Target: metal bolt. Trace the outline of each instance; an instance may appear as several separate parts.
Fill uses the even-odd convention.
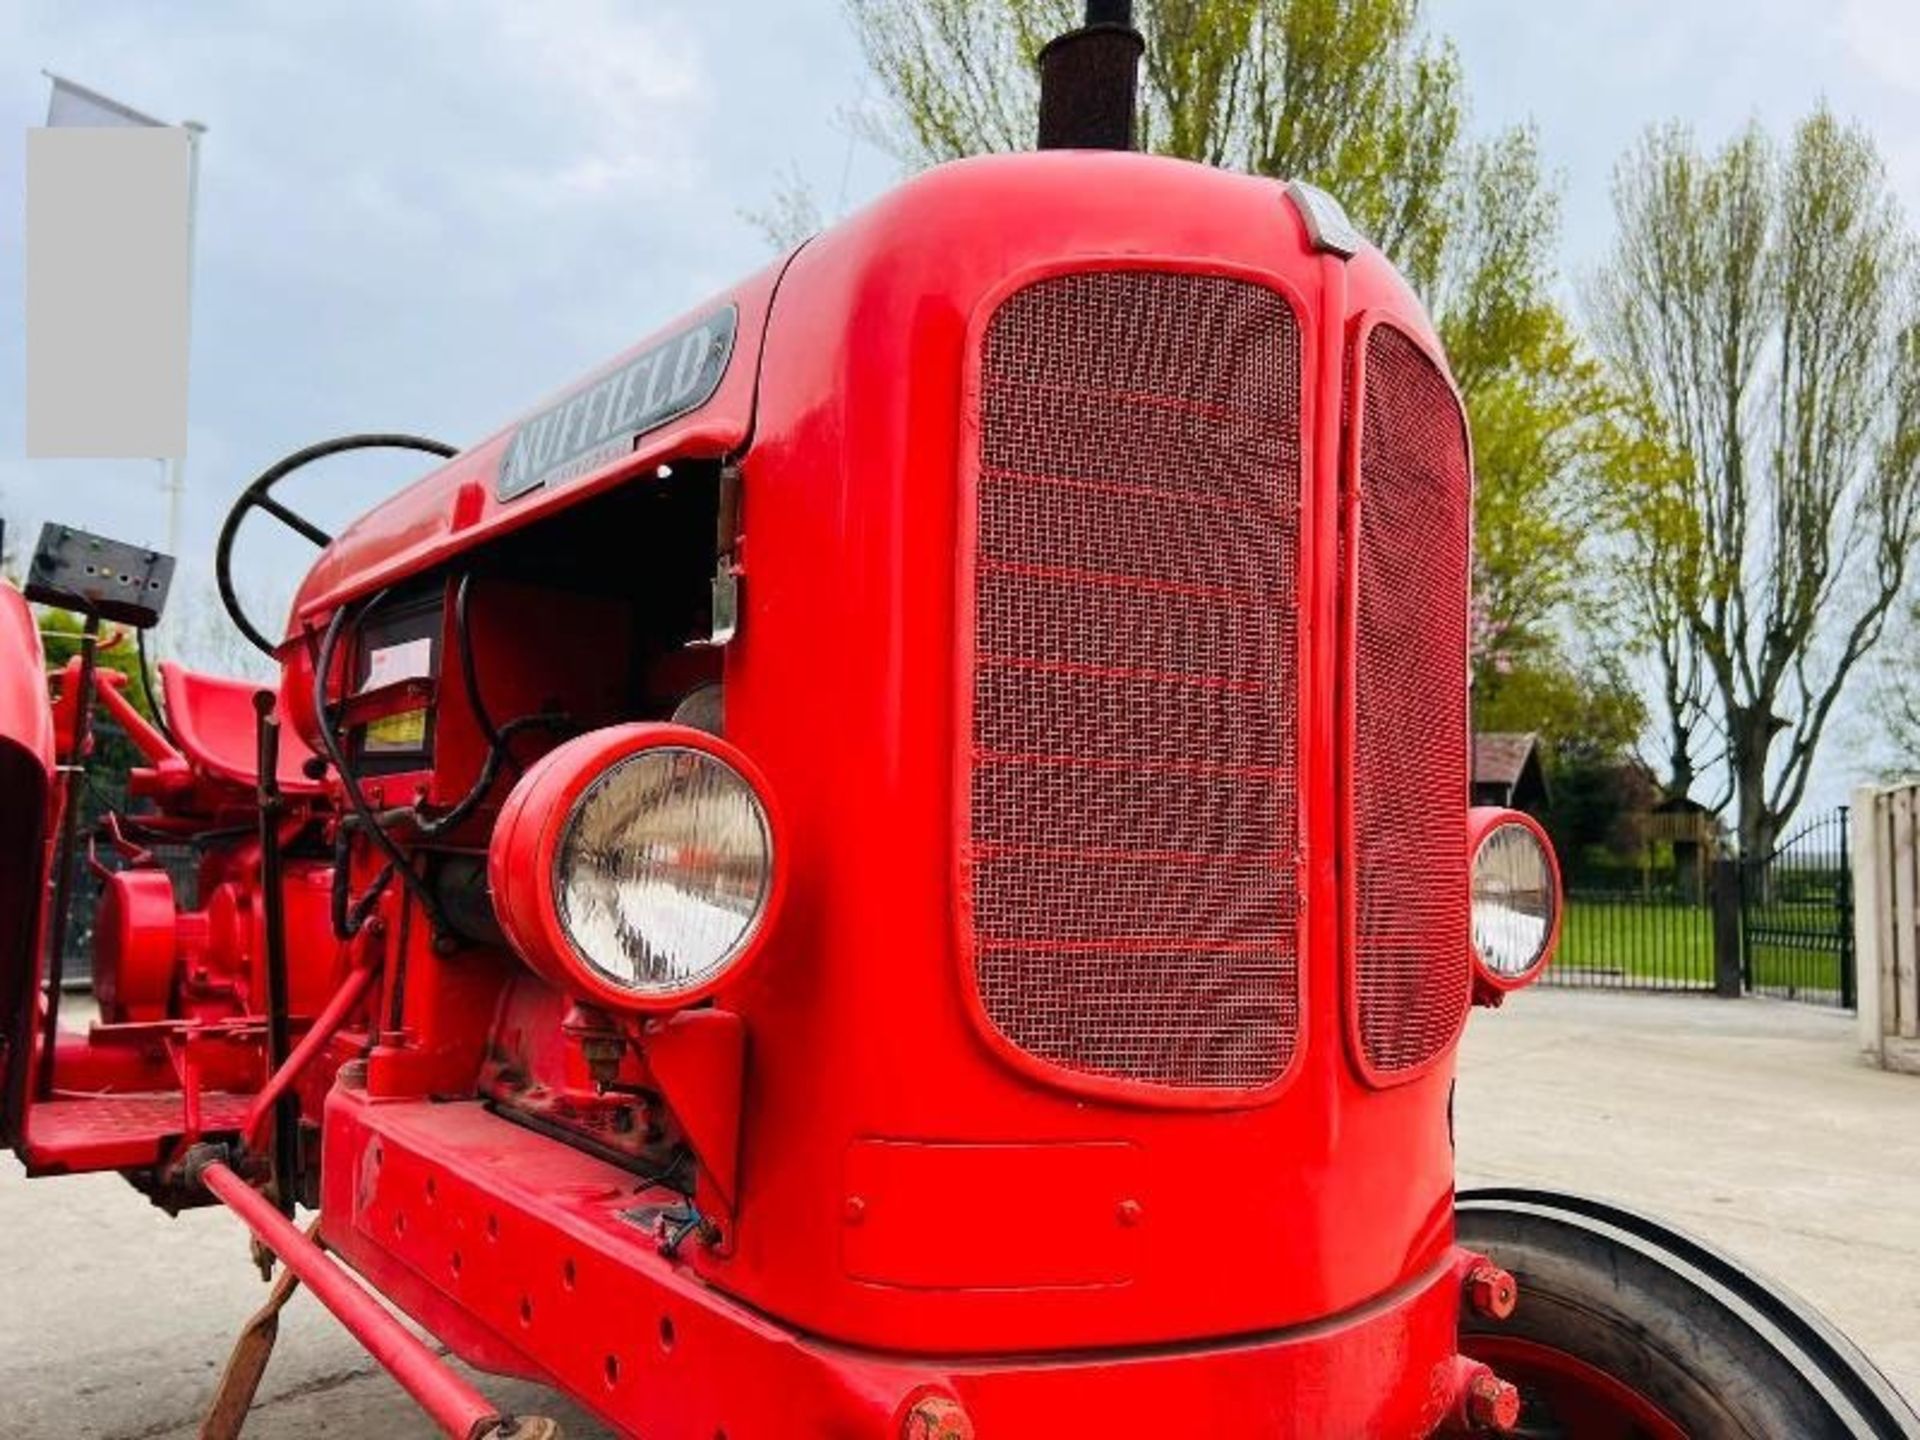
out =
[[[1475,1377],[1470,1386],[1467,1401],[1468,1418],[1477,1428],[1503,1434],[1512,1432],[1518,1424],[1521,1411],[1520,1394],[1515,1386],[1489,1373],[1484,1373]]]
[[[1513,1314],[1517,1304],[1517,1284],[1510,1273],[1493,1263],[1483,1262],[1472,1267],[1465,1279],[1465,1296],[1470,1307],[1479,1315],[1496,1320],[1505,1320]]]
[[[1123,1199],[1118,1205],[1116,1210],[1118,1222],[1123,1226],[1131,1228],[1139,1225],[1143,1218],[1143,1208],[1140,1202],[1134,1199]]]
[[[624,1039],[616,1033],[589,1032],[580,1036],[581,1051],[590,1076],[598,1086],[604,1087],[616,1082],[625,1047]]]
[[[915,1402],[905,1418],[902,1428],[903,1440],[974,1440],[975,1432],[971,1419],[958,1401],[947,1395],[926,1395]]]
[[[843,1211],[845,1223],[849,1225],[857,1225],[861,1223],[864,1217],[866,1206],[864,1199],[857,1195],[846,1197]]]

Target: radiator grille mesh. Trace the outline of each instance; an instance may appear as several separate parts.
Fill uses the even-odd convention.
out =
[[[1273,292],[1238,279],[1113,270],[1046,279],[1011,296],[989,322],[982,359],[974,580],[973,761],[965,864],[975,977],[989,1020],[1020,1049],[1071,1072],[1169,1087],[1239,1091],[1271,1083],[1285,1070],[1297,1033],[1296,587],[1300,482],[1298,332],[1290,307]]]
[[[1357,920],[1355,977],[1359,1032],[1366,1059],[1380,1072],[1411,1070],[1452,1043],[1469,1002],[1469,904],[1464,819],[1469,789],[1466,682],[1471,483],[1463,417],[1448,383],[1430,360],[1401,332],[1378,326],[1367,341],[1361,426],[1353,786]]]

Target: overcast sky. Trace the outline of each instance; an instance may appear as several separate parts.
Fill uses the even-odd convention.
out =
[[[147,0],[0,0],[0,130],[17,134],[45,119],[47,67],[157,116],[205,123],[194,321],[186,560],[206,551],[228,501],[245,480],[285,451],[343,430],[404,429],[466,443],[767,258],[767,243],[739,212],[763,204],[791,167],[807,177],[829,207],[866,200],[895,176],[891,160],[849,140],[842,116],[872,99],[837,0],[540,0],[382,0],[378,3],[149,4]],[[1679,116],[1716,141],[1753,116],[1780,131],[1822,97],[1872,126],[1911,214],[1920,208],[1920,2],[1888,0],[1429,0],[1431,23],[1459,45],[1479,126],[1532,119],[1564,188],[1568,270],[1588,269],[1607,245],[1609,172],[1619,153],[1647,123]],[[23,459],[20,235],[22,143],[0,143],[0,508],[20,543],[46,517],[158,544],[165,524],[156,464]],[[337,520],[410,471],[401,461],[316,473],[300,493]],[[252,583],[283,594],[297,551],[260,549]]]

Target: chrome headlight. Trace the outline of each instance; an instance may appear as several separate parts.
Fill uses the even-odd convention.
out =
[[[517,785],[496,828],[489,861],[497,912],[516,948],[549,979],[576,994],[626,1009],[671,1009],[707,995],[757,947],[772,908],[779,873],[775,831],[762,784],[744,757],[722,741],[679,725],[632,725],[581,736],[544,757]]]
[[[1558,877],[1549,842],[1536,823],[1517,812],[1476,812],[1478,838],[1473,854],[1471,877],[1472,945],[1485,977],[1499,988],[1510,988],[1532,978],[1548,957],[1557,929],[1560,905]]]
[[[672,745],[643,750],[609,768],[573,803],[555,859],[553,878],[559,922],[586,963],[615,984],[647,994],[679,994],[705,986],[746,945],[763,914],[772,874],[772,843],[766,813],[752,787],[727,762],[705,752]]]

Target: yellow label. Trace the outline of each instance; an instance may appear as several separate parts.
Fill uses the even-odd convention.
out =
[[[367,753],[386,753],[412,751],[424,749],[427,730],[427,710],[423,708],[396,714],[371,721],[365,727],[363,747]]]

